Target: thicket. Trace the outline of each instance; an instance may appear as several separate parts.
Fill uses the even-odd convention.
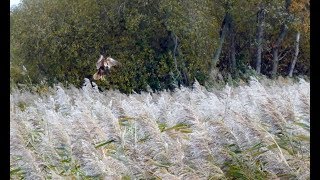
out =
[[[154,90],[172,89],[179,85],[190,86],[196,80],[202,85],[219,80],[245,78],[253,73],[262,74],[272,77],[279,75],[309,75],[309,44],[310,38],[309,31],[309,0],[274,0],[270,1],[256,0],[241,1],[231,0],[133,0],[24,0],[18,5],[10,10],[10,56],[11,84],[39,84],[43,82],[50,84],[59,82],[79,86],[83,83],[83,79],[95,73],[95,64],[100,54],[109,55],[121,62],[122,66],[115,69],[106,80],[95,82],[103,89],[118,89],[122,92],[129,93],[133,91],[139,92],[147,89],[148,85]]]

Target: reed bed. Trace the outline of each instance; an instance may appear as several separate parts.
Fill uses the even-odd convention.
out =
[[[310,129],[310,83],[301,78],[298,82],[285,79],[273,81],[263,79],[259,80],[252,78],[249,83],[237,87],[227,86],[220,90],[214,89],[208,90],[196,82],[192,88],[181,87],[172,92],[144,92],[137,94],[126,95],[114,90],[99,92],[97,87],[92,87],[86,78],[83,88],[67,87],[58,84],[53,88],[47,88],[45,92],[37,93],[24,90],[13,90],[10,95],[10,179],[253,179],[309,179],[310,171],[310,145],[309,141]]]

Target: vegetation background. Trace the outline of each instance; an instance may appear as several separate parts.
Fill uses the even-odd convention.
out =
[[[83,78],[91,76],[95,71],[95,63],[100,54],[109,55],[118,60],[124,65],[119,68],[115,69],[107,80],[96,82],[101,89],[118,89],[122,92],[128,93],[146,90],[149,86],[154,90],[172,89],[180,85],[189,86],[196,80],[202,85],[210,86],[214,83],[240,79],[247,80],[251,74],[262,74],[268,77],[302,75],[309,75],[310,67],[310,57],[309,0],[249,0],[243,1],[225,0],[105,0],[23,0],[19,5],[10,9],[10,73],[11,87],[20,84],[39,84],[44,82],[50,85],[60,82],[66,85],[73,84],[79,88],[83,82]]]

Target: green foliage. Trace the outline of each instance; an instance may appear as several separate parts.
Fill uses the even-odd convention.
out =
[[[257,157],[261,154],[265,152],[260,149],[263,147],[261,143],[257,143],[257,144],[250,148],[245,151],[240,150],[240,148],[233,144],[228,147],[227,151],[232,159],[224,164],[227,166],[226,175],[227,178],[236,179],[246,179],[253,180],[257,179],[261,180],[264,179],[268,179],[269,175],[268,172],[262,170],[264,165],[263,163],[259,161]]]
[[[289,127],[285,127],[282,131],[276,134],[276,139],[275,137],[276,142],[268,147],[268,149],[273,149],[278,147],[276,146],[278,146],[292,156],[303,159],[304,158],[309,158],[308,156],[304,156],[305,152],[304,151],[306,150],[301,149],[303,143],[304,144],[310,143],[310,137],[306,135],[293,133],[289,133]],[[310,132],[310,127],[304,123],[296,122],[294,124],[300,127],[309,132]]]
[[[25,172],[20,168],[15,168],[11,166],[10,167],[10,179],[24,179],[24,176]]]
[[[25,111],[25,110],[27,106],[26,102],[22,101],[19,101],[18,103],[18,107],[19,107],[21,111]]]
[[[271,178],[269,172],[264,170],[265,162],[260,160],[259,156],[264,154],[265,152],[272,151],[280,152],[280,154],[286,153],[295,158],[286,160],[285,158],[286,163],[294,164],[296,160],[306,160],[306,161],[310,158],[308,149],[302,147],[310,142],[310,137],[306,135],[300,134],[289,133],[290,127],[284,127],[281,131],[275,134],[275,138],[273,143],[266,145],[264,143],[260,142],[249,148],[244,150],[242,150],[234,144],[232,144],[227,147],[227,151],[230,156],[230,161],[225,163],[226,169],[226,176],[234,179],[267,179]],[[295,173],[294,171],[284,174],[277,174],[277,176],[285,179],[296,178],[296,173],[300,171],[300,168],[297,168]],[[309,126],[303,123],[295,122],[294,124],[302,128],[307,131],[310,131]]]
[[[21,157],[17,157],[13,159],[12,162],[10,160],[10,179],[25,179],[25,176],[26,172],[21,168],[14,165],[14,163],[15,163],[20,160],[21,160]]]
[[[114,141],[115,140],[110,140],[106,141],[99,143],[96,145],[95,144],[95,148],[98,148],[106,145]]]
[[[167,124],[163,123],[159,123],[158,126],[161,132],[173,130],[178,132],[185,133],[192,133],[192,131],[190,127],[191,126],[183,123],[179,123],[171,127],[167,127]]]
[[[124,175],[126,176],[122,176],[121,179],[122,180],[130,180],[131,179],[129,175]]]
[[[106,80],[97,82],[98,86],[102,89],[117,89],[126,93],[145,91],[148,85],[154,90],[173,89],[180,85],[190,86],[196,80],[202,85],[208,82],[211,69],[212,56],[218,45],[220,36],[219,31],[226,11],[232,16],[236,38],[236,49],[237,71],[231,74],[233,78],[241,78],[250,64],[254,63],[256,27],[256,19],[255,15],[259,6],[265,2],[259,0],[241,1],[225,0],[176,1],[164,0],[159,1],[153,0],[146,1],[138,0],[127,1],[121,0],[99,0],[95,1],[87,0],[70,1],[46,0],[24,0],[20,5],[10,11],[10,55],[11,83],[38,84],[44,80],[50,85],[58,82],[81,86],[84,78],[90,76],[96,72],[95,63],[100,53],[111,56],[121,62],[122,66],[115,69]],[[291,16],[283,13],[283,1],[278,0],[264,3],[267,10],[265,50],[263,56],[262,72],[267,74],[270,68],[270,47],[277,35],[281,22],[285,20],[289,21]],[[302,29],[301,48],[296,70],[300,73],[307,74],[310,66],[309,59],[309,34],[308,23],[300,23],[303,14],[308,14],[308,10],[301,8],[299,3],[293,3],[292,13],[296,18],[290,30]],[[220,57],[219,70],[226,75],[230,73],[229,65],[230,53],[230,37],[227,37]],[[287,56],[279,63],[280,73],[285,74],[290,61],[291,56]],[[283,51],[287,51],[292,43],[291,35],[284,42]],[[20,71],[23,66],[27,68],[27,72]]]
[[[162,132],[167,128],[167,124],[165,123],[158,123],[158,125],[160,132]]]
[[[71,156],[71,154],[70,150],[66,148],[66,146],[62,144],[60,147],[57,147],[55,148],[56,152],[59,156],[59,163],[61,163],[57,166],[54,166],[54,168],[60,175],[72,177],[85,177],[85,176],[84,172],[81,171],[80,166]]]

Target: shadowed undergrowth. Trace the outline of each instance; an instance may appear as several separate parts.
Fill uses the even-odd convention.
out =
[[[10,175],[11,179],[55,179],[59,178],[76,179],[230,179],[267,179],[280,178],[309,179],[310,169],[309,132],[310,119],[309,104],[310,92],[309,82],[302,79],[295,83],[291,82],[277,81],[268,82],[252,79],[249,84],[236,87],[227,86],[221,90],[208,91],[196,82],[193,89],[183,87],[173,92],[169,92],[132,94],[128,96],[115,91],[100,92],[86,81],[81,90],[73,87],[67,88],[58,85],[41,95],[25,91],[13,90],[10,96]]]

